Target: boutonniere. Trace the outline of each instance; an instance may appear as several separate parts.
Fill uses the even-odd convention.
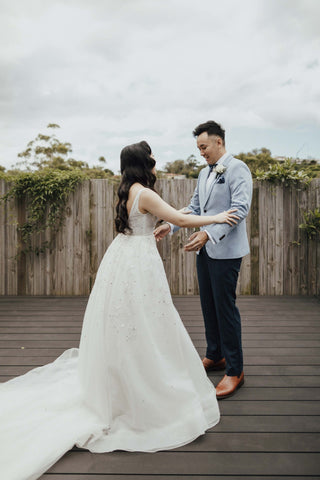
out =
[[[223,174],[226,170],[226,166],[225,166],[222,164],[218,164],[215,169],[216,173],[219,175]]]

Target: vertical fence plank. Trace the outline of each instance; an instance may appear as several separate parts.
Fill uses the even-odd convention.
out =
[[[260,281],[259,270],[259,256],[260,250],[259,245],[260,223],[260,217],[259,192],[259,188],[256,182],[253,187],[253,193],[251,211],[250,224],[250,234],[249,238],[250,244],[250,251],[251,249],[250,258],[251,266],[250,270],[251,274],[250,291],[249,293],[253,295],[258,295],[260,290],[259,281]]]
[[[99,241],[98,237],[99,225],[99,205],[101,206],[101,192],[102,187],[98,180],[94,179],[90,181],[90,230],[89,228],[90,235],[90,287],[92,288],[95,278],[96,273],[99,265],[98,259],[100,255]]]
[[[45,295],[50,295],[53,290],[52,278],[53,262],[53,253],[51,247],[50,247],[46,249],[45,256]],[[45,239],[49,246],[50,245],[51,237],[51,232],[46,230],[45,235]]]
[[[275,289],[274,291],[275,295],[283,295],[283,260],[284,262],[283,253],[283,219],[284,215],[283,204],[283,189],[281,186],[277,186],[275,190],[275,234],[274,257],[274,270],[275,274],[274,279],[275,285]]]
[[[29,252],[26,256],[26,289],[25,293],[28,295],[45,295],[44,283],[42,275],[42,271],[44,260],[44,254],[38,254]],[[32,248],[40,247],[42,242],[44,239],[44,233],[42,232],[32,237],[31,244]]]
[[[299,270],[300,264],[299,257],[300,259],[300,238],[298,224],[299,226],[299,219],[300,215],[299,206],[299,193],[295,186],[290,189],[292,193],[291,202],[291,238],[290,242],[291,248],[290,256],[291,276],[291,295],[300,295],[300,274]]]
[[[54,235],[52,253],[53,257],[52,261],[54,270],[53,282],[54,288],[54,295],[73,295],[73,268],[74,256],[73,233],[73,211],[74,195],[70,195],[66,205],[66,215],[64,224],[60,230]]]
[[[292,271],[291,258],[291,254],[293,247],[291,243],[292,239],[291,240],[292,222],[292,189],[288,187],[283,189],[283,209],[284,213],[283,220],[283,243],[282,247],[283,255],[283,295],[291,295],[292,288],[291,283],[291,275]]]
[[[309,243],[307,237],[301,229],[299,229],[299,225],[304,221],[303,212],[308,211],[308,194],[309,190],[301,189],[297,192],[298,196],[298,215],[297,217],[298,235],[300,245],[299,250],[299,260],[298,269],[300,276],[298,280],[298,284],[297,289],[299,294],[306,295],[308,292],[308,286],[309,268],[312,265],[308,265],[308,249]]]
[[[0,256],[0,295],[18,295],[18,261],[16,257],[18,249],[18,237],[17,233],[18,211],[18,202],[12,199],[4,204],[0,204]],[[0,180],[0,196],[4,195],[9,191],[10,185],[3,180]]]
[[[114,188],[112,183],[104,181],[103,179],[98,179],[94,180],[90,180],[90,237],[89,241],[90,259],[90,290],[94,282],[97,270],[106,250],[116,234],[113,229],[114,219]]]
[[[17,291],[18,295],[26,295],[26,254],[22,250],[17,259]],[[20,198],[17,202],[17,220],[19,224],[23,224],[26,219],[26,209],[25,204]],[[19,249],[24,247],[21,232],[17,232],[17,242],[19,246]],[[7,233],[11,232],[11,228]]]
[[[251,294],[251,254],[249,254],[244,257],[243,256],[240,272],[236,293],[237,295],[242,294]],[[246,227],[248,238],[250,240],[251,232],[251,210],[246,219]]]
[[[308,275],[306,279],[306,294],[311,295],[317,295],[317,246],[316,244],[320,242],[320,238],[316,239],[307,239],[307,235],[302,231],[300,234],[308,244],[307,255],[306,262],[308,266]],[[317,203],[317,190],[319,187],[313,182],[310,187],[307,191],[308,200],[307,201],[309,211],[313,210],[317,205],[320,206],[320,203]],[[302,223],[304,222],[304,218],[302,215],[301,222]]]
[[[6,295],[7,289],[6,287],[7,283],[7,259],[8,253],[7,255],[6,232],[6,206],[4,203],[0,203],[0,295]],[[2,197],[6,192],[7,185],[4,180],[0,179],[0,196]]]
[[[90,252],[88,240],[88,236],[90,231],[90,220],[89,216],[90,208],[90,193],[89,180],[82,183],[81,188],[78,188],[74,195],[74,202],[73,206],[74,210],[73,221],[73,238],[74,252],[73,275],[73,295],[89,294],[90,279]]]
[[[117,186],[111,183],[105,182],[102,180],[102,184],[104,189],[103,192],[104,219],[103,221],[104,225],[104,229],[103,248],[101,252],[101,256],[99,260],[100,262],[106,250],[111,243],[114,237],[113,234],[114,223],[115,213],[115,209],[116,203],[114,199],[114,190],[117,191]]]
[[[268,214],[267,189],[268,187],[264,184],[259,184],[259,224],[260,228],[259,257],[260,261],[259,268],[259,295],[268,295],[268,286],[267,282],[268,274],[267,270],[268,252],[267,250],[268,246]]]
[[[267,203],[268,225],[268,234],[267,257],[267,290],[268,294],[275,295],[276,291],[275,285],[276,283],[276,269],[275,258],[276,236],[276,220],[275,216],[276,204],[276,188],[273,186],[268,186]]]
[[[318,234],[318,235],[314,242],[316,250],[316,295],[320,296],[320,234]],[[316,208],[320,209],[320,181],[316,183],[315,184],[315,205],[312,206],[312,208],[318,207]]]

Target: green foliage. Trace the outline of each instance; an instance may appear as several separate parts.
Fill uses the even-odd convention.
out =
[[[245,162],[249,167],[252,174],[253,178],[257,178],[261,179],[261,173],[266,171],[269,172],[269,169],[274,166],[277,170],[277,166],[285,164],[289,159],[278,160],[278,159],[272,157],[270,149],[265,148],[259,149],[254,149],[250,152],[245,153],[243,152],[235,156],[239,159]],[[312,178],[316,177],[320,177],[320,164],[317,163],[316,160],[302,160],[301,162],[297,163],[290,160],[291,163],[294,163],[294,169],[298,171],[302,171],[307,174],[308,177]],[[268,172],[268,177],[270,174]]]
[[[302,160],[302,161],[298,166],[299,169],[303,169],[308,175],[310,178],[320,177],[320,164],[315,160]]]
[[[283,162],[278,162],[268,166],[270,167],[266,171],[260,170],[256,170],[256,178],[261,181],[267,181],[276,184],[283,184],[284,186],[297,185],[308,185],[311,180],[310,176],[302,169],[299,170],[296,163],[291,161],[292,160],[288,159]]]
[[[248,165],[253,177],[256,178],[256,170],[267,170],[269,166],[278,163],[271,155],[271,151],[265,147],[260,149],[254,149],[250,152],[245,153],[243,152],[240,153],[235,157],[241,160]]]
[[[299,225],[299,228],[303,230],[306,234],[309,239],[313,239],[320,238],[320,211],[319,207],[304,213],[304,218],[305,222]]]
[[[197,178],[201,169],[204,168],[204,165],[200,165],[198,161],[194,155],[190,155],[186,160],[176,160],[172,162],[168,162],[165,166],[165,173],[171,173],[175,174],[184,175],[188,178]]]
[[[50,246],[47,241],[42,242],[39,246],[32,248],[32,239],[37,235],[50,228],[52,232],[56,233],[63,224],[65,215],[65,207],[69,194],[74,191],[76,187],[85,177],[81,171],[74,171],[68,172],[49,169],[45,169],[37,172],[22,172],[18,175],[11,176],[7,174],[4,178],[13,183],[7,194],[2,197],[0,201],[5,202],[12,198],[20,199],[24,199],[26,203],[27,218],[26,221],[18,226],[18,230],[21,234],[23,246],[20,251],[25,253],[32,252],[38,254],[44,251]]]

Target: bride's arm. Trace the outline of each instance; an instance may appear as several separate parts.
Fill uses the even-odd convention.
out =
[[[139,201],[140,210],[144,210],[163,220],[174,224],[181,227],[187,227],[194,228],[215,223],[228,223],[229,225],[236,224],[238,217],[232,213],[236,211],[236,208],[227,212],[223,212],[213,216],[202,216],[183,213],[175,209],[168,204],[155,192],[149,189],[145,189],[141,194]]]

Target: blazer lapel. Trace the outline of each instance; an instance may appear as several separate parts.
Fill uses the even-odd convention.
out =
[[[218,175],[216,175],[216,177],[211,184],[207,192],[206,191],[206,183],[205,181],[204,188],[204,201],[203,206],[205,207],[210,197],[213,187],[217,182],[220,176]],[[233,157],[234,156],[230,155],[223,161],[223,164],[226,168],[230,161]],[[207,173],[208,175],[208,172]]]

